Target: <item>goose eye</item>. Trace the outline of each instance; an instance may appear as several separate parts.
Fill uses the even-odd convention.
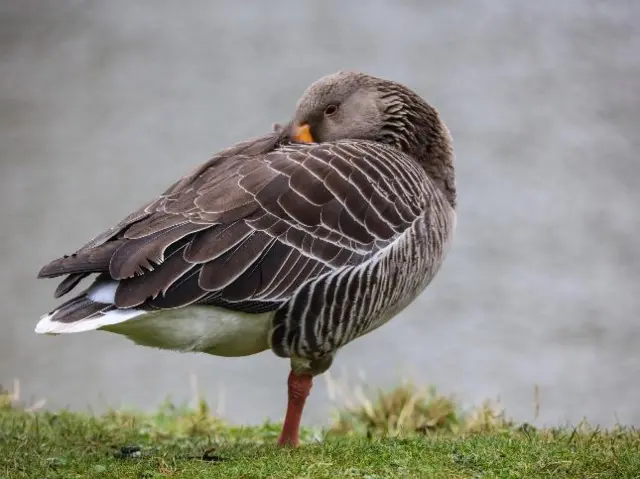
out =
[[[334,104],[333,104],[326,106],[324,113],[326,116],[330,116],[336,113],[338,109],[338,106]]]

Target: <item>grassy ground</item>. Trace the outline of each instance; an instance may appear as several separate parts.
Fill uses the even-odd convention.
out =
[[[610,431],[597,431],[584,426],[570,429],[539,430],[527,425],[516,425],[487,405],[465,414],[449,399],[430,392],[423,393],[407,385],[342,411],[327,430],[303,430],[304,445],[295,450],[274,447],[280,425],[269,424],[248,428],[233,427],[212,416],[204,402],[195,409],[177,408],[168,404],[153,415],[119,412],[111,412],[99,417],[66,412],[34,412],[17,404],[9,394],[0,399],[0,478],[245,478],[298,478],[475,477],[534,478],[546,477],[605,478],[640,478],[640,431],[620,428]]]

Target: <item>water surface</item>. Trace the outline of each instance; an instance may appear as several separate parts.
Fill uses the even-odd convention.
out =
[[[298,95],[316,78],[339,69],[355,69],[402,81],[418,91],[441,111],[455,138],[460,214],[456,242],[442,271],[425,294],[390,324],[347,346],[337,357],[332,374],[354,378],[362,370],[371,386],[391,386],[407,375],[420,383],[430,383],[470,404],[499,396],[508,413],[522,420],[532,420],[534,384],[541,386],[540,423],[555,424],[587,417],[606,426],[619,421],[640,425],[640,187],[640,134],[640,3],[584,1],[492,2],[368,2],[364,12],[360,2],[240,2],[49,1],[0,1],[0,324],[0,384],[19,378],[26,398],[47,398],[47,407],[102,410],[107,406],[154,407],[168,395],[179,401],[191,399],[189,375],[196,374],[202,392],[213,402],[224,396],[224,414],[235,422],[252,423],[282,418],[288,362],[268,352],[248,358],[228,359],[141,348],[116,335],[97,333],[50,338],[32,333],[39,316],[53,307],[54,282],[34,280],[40,265],[79,246],[145,202],[222,147],[262,132],[291,115]],[[317,381],[305,419],[309,423],[324,423],[331,405],[324,382]]]

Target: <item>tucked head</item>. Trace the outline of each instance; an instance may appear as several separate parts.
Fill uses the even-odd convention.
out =
[[[314,82],[303,94],[298,103],[292,120],[283,133],[294,140],[302,142],[329,142],[346,139],[358,139],[375,141],[391,145],[410,155],[421,164],[434,180],[454,193],[453,176],[453,155],[450,134],[435,109],[414,92],[402,84],[356,72],[338,72],[326,76]]]
[[[402,142],[404,135],[424,129],[424,123],[431,121],[439,122],[435,111],[416,94],[401,84],[357,72],[339,72],[325,76],[313,83],[303,94],[298,102],[291,126],[291,136],[299,141],[314,142],[326,142],[344,139],[364,139],[396,144]]]
[[[314,142],[325,142],[343,139],[372,139],[381,126],[384,107],[381,102],[380,96],[374,84],[374,78],[360,73],[348,72],[338,72],[322,78],[313,83],[303,94],[298,102],[292,124],[292,136],[299,141]]]

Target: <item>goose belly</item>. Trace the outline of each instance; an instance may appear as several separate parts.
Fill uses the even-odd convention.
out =
[[[268,338],[273,312],[254,314],[230,311],[222,308],[207,306],[192,306],[186,308],[149,313],[121,323],[105,326],[99,329],[123,335],[140,345],[179,351],[203,352],[219,356],[245,356],[258,353],[269,348]]]

